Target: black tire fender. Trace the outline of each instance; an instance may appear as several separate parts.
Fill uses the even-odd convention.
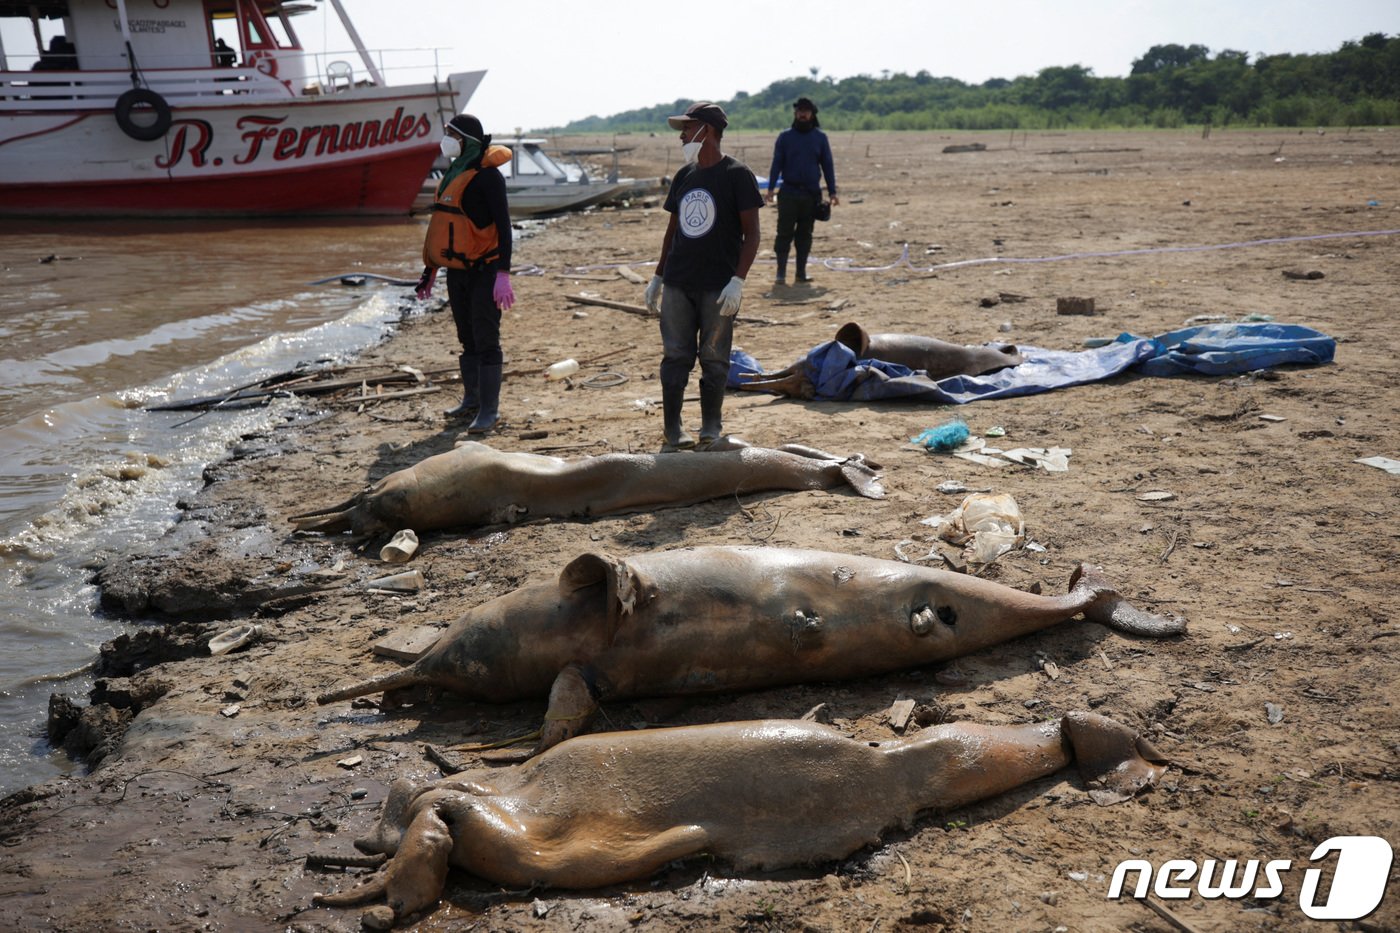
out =
[[[161,95],[147,88],[133,88],[123,93],[117,100],[115,107],[115,118],[122,131],[131,138],[142,141],[154,141],[164,136],[172,124],[172,113],[169,105]],[[132,111],[138,109],[151,111],[155,117],[154,123],[138,123],[132,119]]]

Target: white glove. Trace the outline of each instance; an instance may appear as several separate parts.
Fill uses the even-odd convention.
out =
[[[735,275],[726,286],[720,291],[721,316],[732,317],[738,313],[742,298],[742,290],[745,280]]]
[[[646,287],[644,294],[645,306],[653,313],[659,313],[659,306],[663,285],[663,281],[660,275],[654,275],[651,279]]]

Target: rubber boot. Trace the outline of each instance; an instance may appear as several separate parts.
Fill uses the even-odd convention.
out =
[[[812,280],[807,274],[806,270],[808,257],[808,251],[798,246],[796,253],[796,275],[794,281],[800,284],[810,283]]]
[[[686,385],[672,386],[662,384],[663,429],[666,448],[674,449],[685,449],[693,447],[695,443],[693,437],[686,432],[682,425],[682,409]]]
[[[722,410],[725,392],[725,385],[710,386],[703,378],[700,385],[700,400],[702,419],[700,442],[703,446],[718,439],[723,434],[722,419]]]
[[[493,430],[499,419],[499,400],[503,370],[502,364],[484,364],[479,367],[478,389],[480,406],[477,415],[468,428],[468,434],[485,434]]]
[[[461,418],[472,414],[479,408],[478,395],[478,386],[480,359],[479,355],[463,353],[459,355],[459,368],[462,380],[463,392],[461,403],[455,408],[448,410],[444,413],[448,418]]]

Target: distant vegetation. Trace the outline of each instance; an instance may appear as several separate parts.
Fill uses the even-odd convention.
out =
[[[989,80],[977,86],[923,71],[911,76],[899,72],[834,79],[812,67],[809,76],[782,80],[755,94],[742,93],[722,103],[734,128],[772,131],[790,124],[792,101],[804,95],[818,102],[822,127],[833,130],[963,130],[1168,127],[1188,125],[1309,127],[1400,124],[1400,38],[1374,32],[1331,53],[1311,55],[1260,55],[1251,62],[1248,53],[1174,44],[1155,46],[1134,62],[1128,78],[1098,78],[1079,65],[1048,67],[1033,76]],[[692,101],[680,100],[643,109],[575,121],[555,130],[584,133],[664,131],[666,116],[679,112]]]

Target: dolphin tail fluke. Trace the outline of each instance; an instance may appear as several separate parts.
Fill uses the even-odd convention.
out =
[[[1131,634],[1159,638],[1184,634],[1187,629],[1186,619],[1174,616],[1169,617],[1147,612],[1131,605],[1106,578],[1101,568],[1091,564],[1080,564],[1070,579],[1071,589],[1080,586],[1092,587],[1098,591],[1097,598],[1083,611],[1087,620],[1108,626]]]
[[[841,474],[852,487],[862,496],[874,499],[882,499],[886,495],[878,473],[864,459],[860,454],[841,461],[840,467]]]
[[[1095,802],[1105,805],[1128,799],[1145,787],[1155,784],[1167,770],[1166,758],[1144,738],[1123,724],[1099,715],[1085,712],[1070,712],[1062,718],[1063,737],[1072,747],[1076,764]]]

